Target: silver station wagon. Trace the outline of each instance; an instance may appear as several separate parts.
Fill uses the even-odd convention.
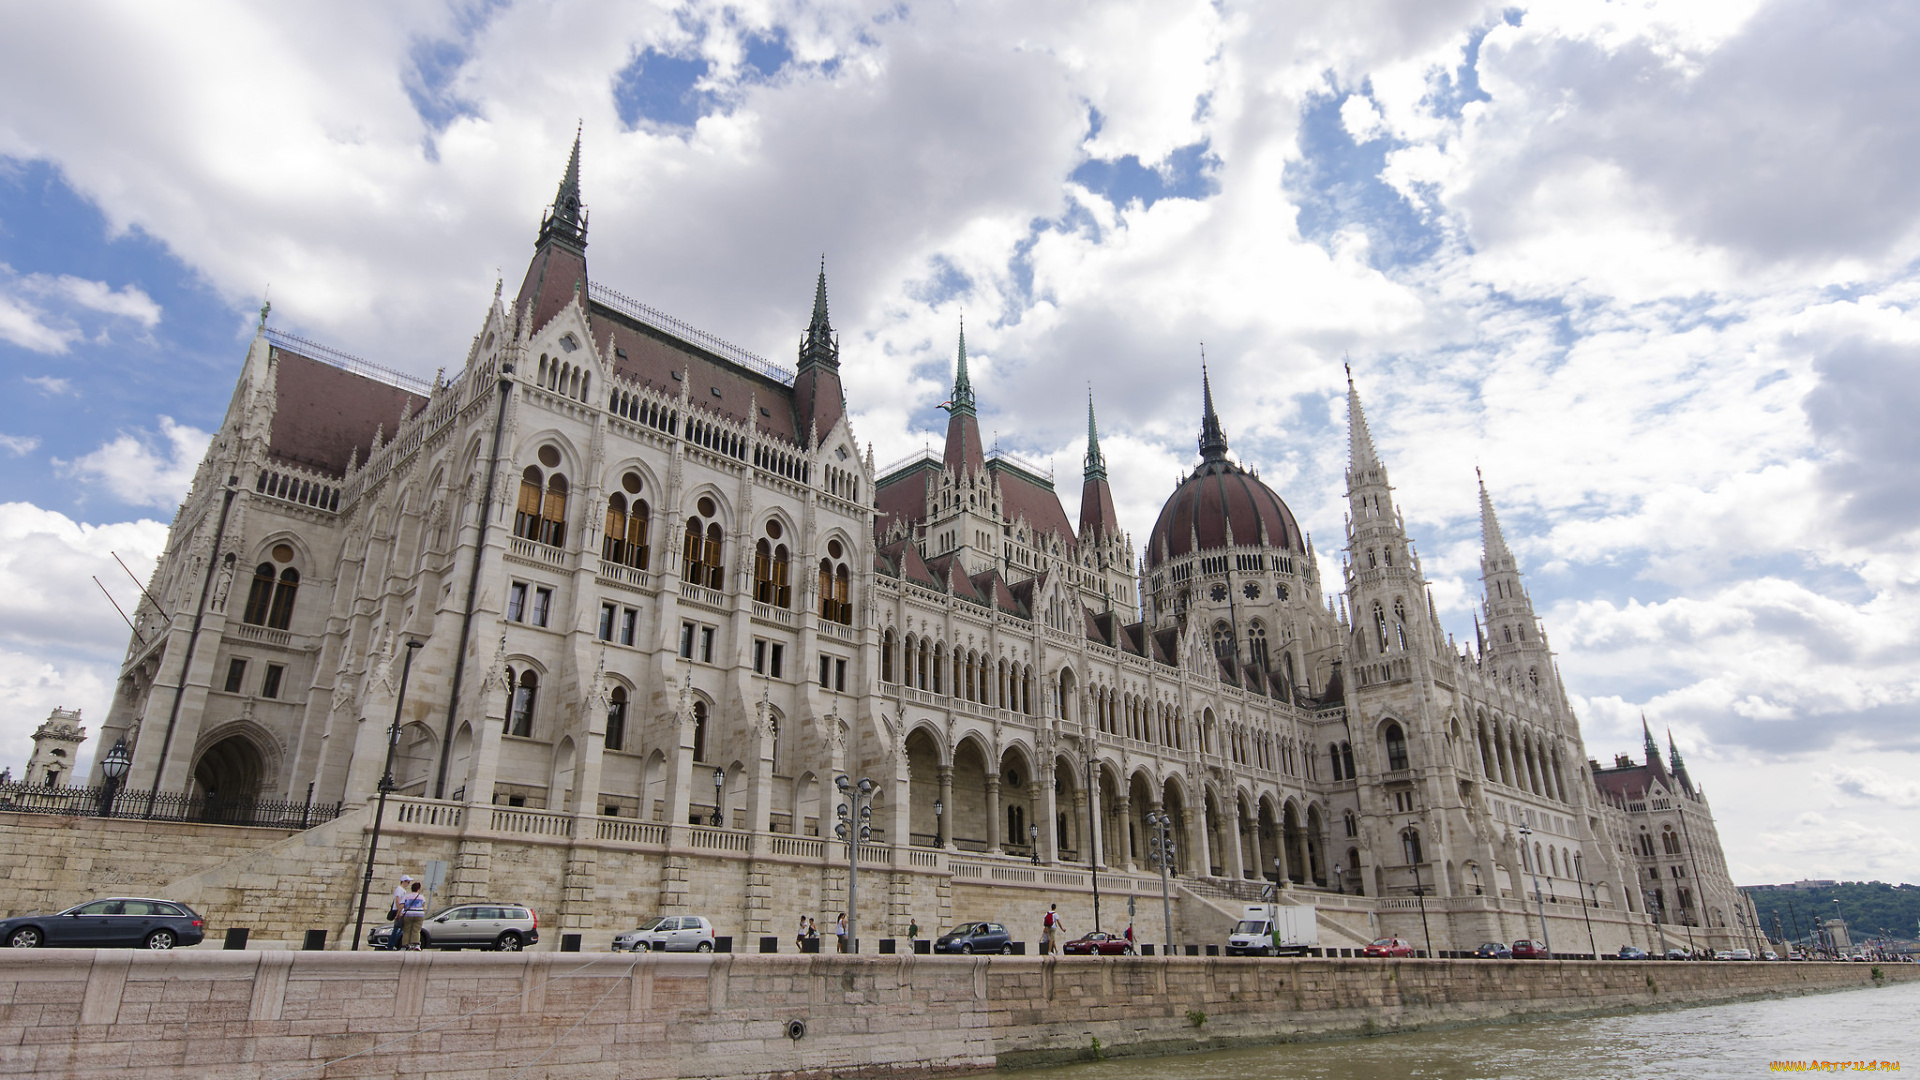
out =
[[[485,948],[503,951],[518,951],[539,941],[537,915],[526,905],[482,901],[445,908],[423,920],[421,931],[421,947],[457,950],[463,948]],[[390,924],[373,928],[368,934],[368,944],[375,948],[396,948],[399,940],[398,927]]]

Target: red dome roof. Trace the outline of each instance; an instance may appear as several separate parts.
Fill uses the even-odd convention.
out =
[[[1156,566],[1166,559],[1178,558],[1193,552],[1196,533],[1199,550],[1226,549],[1230,529],[1234,546],[1259,546],[1264,528],[1267,544],[1304,555],[1305,547],[1298,524],[1286,505],[1263,482],[1222,456],[1202,463],[1176,490],[1163,507],[1150,536],[1145,556],[1148,567]]]

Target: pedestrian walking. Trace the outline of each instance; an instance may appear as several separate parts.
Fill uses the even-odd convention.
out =
[[[419,951],[421,928],[425,916],[426,900],[425,896],[421,891],[421,883],[416,881],[411,883],[411,889],[400,906],[402,933],[402,948],[408,951]]]
[[[411,892],[411,885],[414,879],[409,875],[403,874],[392,894],[392,902],[388,916],[389,921],[397,922],[406,897]]]
[[[835,930],[838,943],[838,951],[846,954],[848,947],[846,916],[844,912],[838,918]]]
[[[1042,955],[1051,955],[1054,951],[1057,935],[1060,929],[1060,920],[1057,911],[1057,904],[1050,904],[1049,911],[1043,916]]]
[[[1135,932],[1130,920],[1125,930],[1124,938],[1125,936],[1127,954],[1131,955],[1135,952],[1136,946]]]
[[[919,928],[916,920],[910,919],[910,923],[907,932],[911,949],[914,942],[916,942],[919,936]]]
[[[804,952],[804,942],[808,936],[809,924],[809,918],[803,915],[799,919],[796,935],[796,948]]]

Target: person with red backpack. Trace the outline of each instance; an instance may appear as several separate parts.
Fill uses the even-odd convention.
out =
[[[1051,904],[1049,910],[1043,918],[1042,953],[1048,955],[1053,954],[1058,935],[1062,927],[1057,911],[1057,904]]]

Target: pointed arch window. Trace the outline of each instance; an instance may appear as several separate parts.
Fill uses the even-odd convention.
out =
[[[893,631],[889,629],[884,633],[881,649],[881,678],[884,683],[893,683],[895,679],[895,666],[894,655],[896,642]]]
[[[1403,730],[1397,722],[1389,722],[1384,731],[1384,741],[1389,771],[1399,771],[1407,769],[1409,765],[1406,740]]]
[[[1342,765],[1338,745],[1334,743],[1329,743],[1329,755],[1332,780],[1337,782],[1347,778],[1342,770]]]
[[[852,624],[852,606],[850,600],[850,569],[843,559],[846,553],[838,538],[828,540],[826,557],[821,560],[819,568],[819,615],[823,620],[848,625]]]
[[[1424,862],[1420,833],[1415,829],[1408,828],[1401,833],[1404,860],[1409,865],[1415,865]]]
[[[566,532],[566,517],[569,486],[564,476],[557,473],[547,477],[539,467],[530,465],[523,472],[514,528],[514,536],[556,547],[564,547]],[[555,464],[560,460],[557,453],[553,457]]]
[[[1343,741],[1340,745],[1340,750],[1345,776],[1350,779],[1356,778],[1357,774],[1355,768],[1353,752],[1349,742]]]
[[[278,581],[275,586],[272,601],[266,622],[269,628],[277,630],[288,630],[299,585],[299,572],[291,566],[280,572]]]
[[[1385,612],[1382,605],[1377,601],[1372,604],[1372,613],[1374,622],[1379,653],[1383,655],[1388,651],[1388,636]]]
[[[624,749],[624,737],[628,705],[628,696],[624,687],[615,687],[611,692],[603,748],[612,751],[620,751]]]
[[[697,515],[687,518],[683,555],[683,579],[688,583],[716,590],[723,590],[725,582],[723,560],[724,530],[715,517],[717,508],[712,498],[702,497],[697,504]]]
[[[1393,605],[1394,617],[1394,632],[1399,649],[1404,652],[1407,648],[1407,642],[1405,629],[1406,613],[1404,602],[1401,598],[1396,598]]]
[[[1213,648],[1217,659],[1224,663],[1232,661],[1237,651],[1234,633],[1229,624],[1224,621],[1216,622],[1213,631]]]
[[[610,496],[603,539],[603,561],[648,570],[650,561],[650,509],[646,501],[636,497],[629,500],[627,496],[617,492]],[[638,475],[629,474],[630,480],[638,487]]]
[[[1254,666],[1263,672],[1269,670],[1269,659],[1266,629],[1261,621],[1255,620],[1249,628],[1250,659]]]
[[[270,608],[277,575],[272,563],[262,563],[257,568],[252,582],[243,616],[243,622],[252,625],[265,625]]]
[[[707,743],[708,731],[708,708],[704,700],[696,699],[693,703],[694,733],[693,738],[693,761],[704,762],[708,760],[708,747]]]

